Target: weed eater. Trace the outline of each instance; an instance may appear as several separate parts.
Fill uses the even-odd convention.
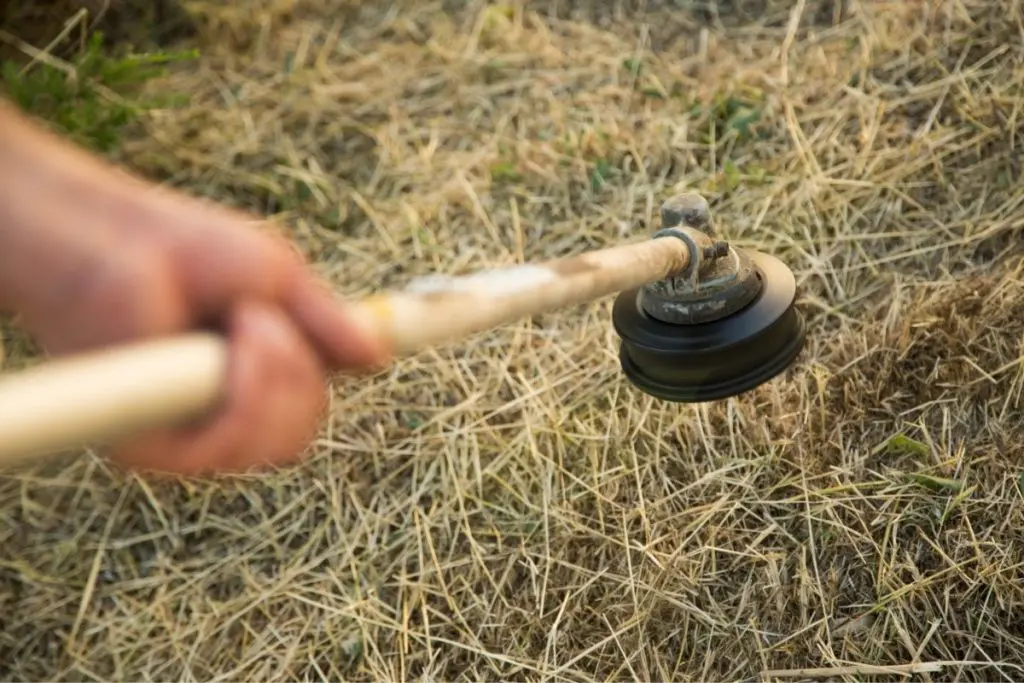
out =
[[[806,325],[795,303],[797,289],[794,274],[779,260],[766,254],[736,249],[718,238],[706,199],[690,192],[669,199],[661,206],[661,226],[651,239],[533,265],[514,266],[455,277],[435,276],[417,280],[404,290],[380,294],[353,303],[361,323],[388,344],[394,357],[406,355],[524,318],[619,293],[613,304],[612,323],[620,339],[620,365],[628,380],[641,391],[664,401],[705,402],[739,395],[773,378],[793,362],[803,347]],[[227,383],[227,345],[221,337],[207,333],[195,333],[59,359],[0,379],[0,461],[7,462],[95,443],[105,443],[144,430],[192,421],[215,410]]]

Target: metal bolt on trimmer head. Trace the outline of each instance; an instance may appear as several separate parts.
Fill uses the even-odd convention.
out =
[[[685,193],[667,200],[661,208],[661,227],[655,238],[676,238],[687,242],[692,256],[684,273],[620,293],[613,304],[613,325],[621,338],[620,359],[622,369],[632,383],[641,390],[660,399],[678,402],[701,402],[717,400],[741,394],[763,384],[785,370],[798,356],[805,342],[805,323],[795,304],[797,289],[794,275],[783,262],[767,254],[736,249],[718,238],[707,201],[697,193]]]

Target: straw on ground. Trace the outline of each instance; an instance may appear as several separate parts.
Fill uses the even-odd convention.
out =
[[[608,301],[543,316],[400,362],[371,381],[338,380],[330,420],[304,465],[271,476],[159,485],[114,471],[92,454],[10,475],[0,482],[0,668],[5,678],[153,680],[371,679],[744,680],[796,670],[846,680],[940,677],[961,680],[1019,680],[1024,674],[1024,483],[1021,348],[1024,325],[1024,270],[1019,245],[1023,70],[1020,4],[1013,0],[675,3],[536,0],[528,3],[189,0],[196,33],[174,49],[197,46],[202,56],[150,85],[153,92],[188,94],[185,105],[148,112],[123,135],[117,158],[148,176],[275,217],[344,294],[363,294],[433,272],[456,273],[580,252],[653,232],[660,201],[683,187],[706,194],[727,239],[778,255],[796,271],[810,327],[808,349],[794,370],[742,398],[699,407],[659,404],[630,388],[618,369]],[[36,357],[12,324],[5,340],[8,368]]]

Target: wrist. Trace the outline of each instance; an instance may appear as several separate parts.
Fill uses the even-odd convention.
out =
[[[76,225],[86,212],[81,211],[85,202],[94,201],[97,187],[97,173],[102,167],[7,103],[0,100],[0,310],[13,313],[23,313],[60,297],[75,272],[80,272],[87,254],[84,249],[83,230],[92,226]]]

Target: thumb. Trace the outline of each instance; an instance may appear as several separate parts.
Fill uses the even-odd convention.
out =
[[[231,311],[228,332],[231,352],[227,399],[217,414],[199,424],[184,428],[159,430],[121,445],[114,453],[115,459],[132,468],[154,472],[195,475],[244,470],[289,462],[298,457],[317,429],[325,403],[324,381],[320,360],[286,313],[262,302],[250,301],[239,304]]]

